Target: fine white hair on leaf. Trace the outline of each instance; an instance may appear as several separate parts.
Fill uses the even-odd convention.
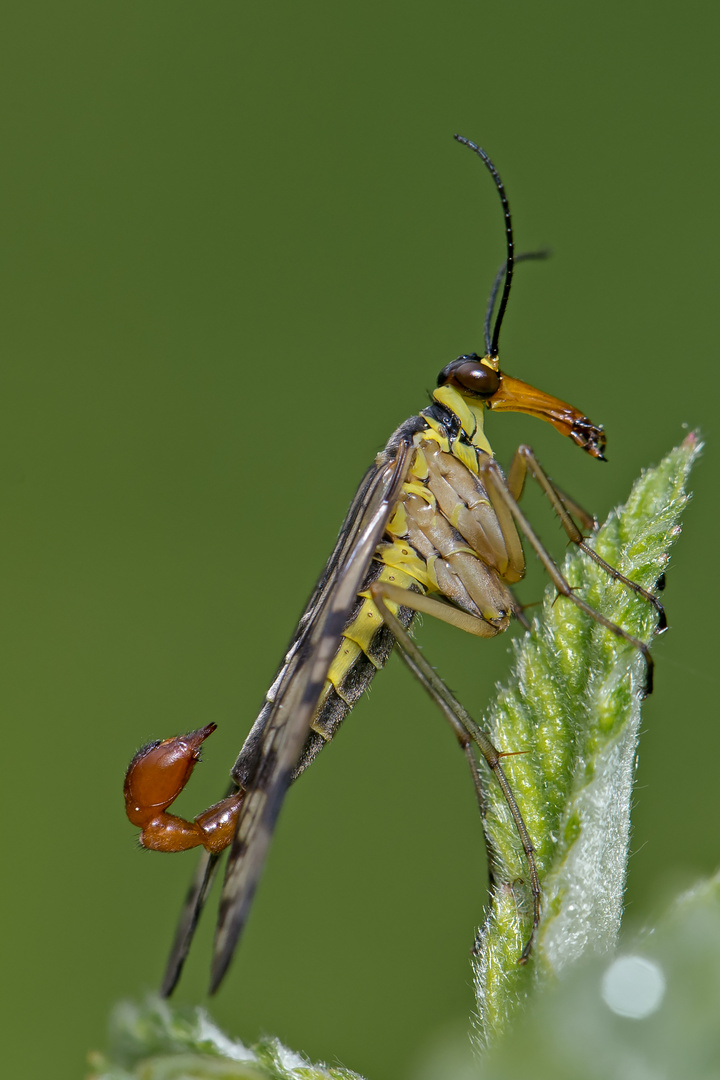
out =
[[[477,1043],[484,1048],[506,1029],[519,1004],[538,984],[553,978],[584,955],[613,949],[620,928],[630,837],[630,815],[646,664],[636,647],[596,623],[549,587],[544,598],[543,614],[515,650],[514,672],[484,721],[493,742],[501,751],[523,752],[503,762],[535,849],[542,885],[542,917],[528,965],[517,964],[530,931],[532,907],[522,849],[502,797],[490,780],[486,786],[487,814],[485,822],[493,884],[486,919],[477,936],[474,961]],[[702,447],[693,433],[655,468],[643,472],[627,500],[589,541],[601,558],[650,592],[668,564],[668,549],[680,533],[679,518],[689,499],[685,485],[691,467]],[[658,618],[654,607],[577,550],[567,556],[562,570],[572,588],[601,614],[646,643],[651,644]]]

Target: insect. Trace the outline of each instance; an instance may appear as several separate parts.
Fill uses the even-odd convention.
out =
[[[482,805],[481,779],[475,749],[479,750],[503,791],[526,857],[533,906],[531,930],[518,962],[527,961],[540,916],[541,893],[532,841],[501,763],[503,757],[418,650],[409,633],[415,614],[426,613],[482,638],[503,633],[513,616],[528,625],[510,588],[524,576],[525,564],[521,534],[535,551],[558,592],[610,632],[629,641],[646,656],[648,693],[652,682],[652,662],[647,645],[604,617],[571,590],[518,504],[528,474],[548,498],[569,539],[609,574],[653,604],[664,627],[664,613],[658,600],[603,561],[587,543],[582,530],[591,528],[595,521],[556,487],[527,445],[518,448],[506,477],[495,460],[483,428],[485,412],[519,411],[547,421],[592,456],[604,461],[605,432],[572,406],[500,371],[498,344],[516,262],[545,256],[543,251],[516,255],[508,200],[499,173],[484,150],[461,136],[454,137],[481,158],[493,180],[503,208],[507,253],[491,291],[484,327],[485,353],[463,355],[442,368],[429,406],[397,428],[366,474],[349,509],[333,551],[300,620],[277,676],[231,771],[232,786],[225,798],[190,822],[166,812],[191,776],[202,743],[215,729],[215,725],[144,747],[132,760],[124,785],[129,820],[141,828],[140,844],[153,850],[178,851],[201,845],[205,850],[185,903],[161,991],[170,994],[179,977],[222,850],[231,844],[220,904],[211,979],[211,993],[223,979],[248,915],[286,790],[330,740],[394,647],[448,719],[468,762],[478,798]]]

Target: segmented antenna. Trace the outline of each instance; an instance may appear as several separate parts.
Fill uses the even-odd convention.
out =
[[[496,358],[498,354],[498,347],[499,335],[509,296],[515,260],[514,251],[514,242],[510,209],[504,186],[497,170],[492,161],[483,149],[469,140],[455,133],[454,138],[460,143],[473,151],[482,159],[492,176],[503,206],[505,224],[507,251],[507,257],[504,266],[504,286],[493,330],[491,342],[488,347],[488,357]]]

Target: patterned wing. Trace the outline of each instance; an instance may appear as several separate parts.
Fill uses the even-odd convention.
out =
[[[301,752],[333,657],[336,653],[351,610],[406,477],[412,453],[410,440],[397,444],[394,458],[372,474],[358,506],[356,498],[353,507],[355,521],[350,529],[344,529],[331,561],[314,595],[312,609],[295,648],[289,655],[282,677],[276,682],[275,699],[264,729],[257,765],[241,812],[226,871],[217,926],[210,990],[214,992],[222,981],[246,921],[283,800]]]
[[[213,988],[220,984],[246,920],[277,816],[305,739],[325,678],[356,596],[406,477],[412,453],[410,437],[397,439],[385,454],[381,464],[371,466],[361,483],[346,516],[333,551],[305,609],[272,688],[233,768],[233,776],[248,792],[228,865],[219,918]],[[219,855],[203,852],[181,913],[161,989],[162,996],[170,996],[179,978],[218,865]]]

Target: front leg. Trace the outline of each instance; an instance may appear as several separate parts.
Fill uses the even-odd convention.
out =
[[[480,471],[493,506],[511,514],[515,522],[535,551],[559,594],[567,598],[592,619],[615,635],[627,641],[641,652],[646,662],[646,675],[645,696],[652,694],[654,664],[647,644],[604,616],[575,593],[542,543],[508,487],[506,480],[494,459],[488,457],[481,462]],[[555,506],[562,521],[570,523],[566,531],[572,540],[592,557],[611,575],[658,604],[654,597],[626,578],[604,561],[586,545],[584,539],[570,517],[552,483],[547,479],[546,492]],[[535,461],[533,454],[530,460]]]
[[[619,581],[653,605],[658,614],[658,625],[657,629],[659,633],[667,628],[666,614],[663,606],[656,596],[629,579],[601,558],[587,543],[574,521],[572,515],[578,518],[586,528],[595,528],[596,522],[572,500],[558,489],[539,462],[533,450],[528,445],[521,445],[516,452],[508,475],[507,484],[508,490],[517,503],[524,485],[525,476],[528,471],[549,499],[569,539],[588,555],[612,578]]]

